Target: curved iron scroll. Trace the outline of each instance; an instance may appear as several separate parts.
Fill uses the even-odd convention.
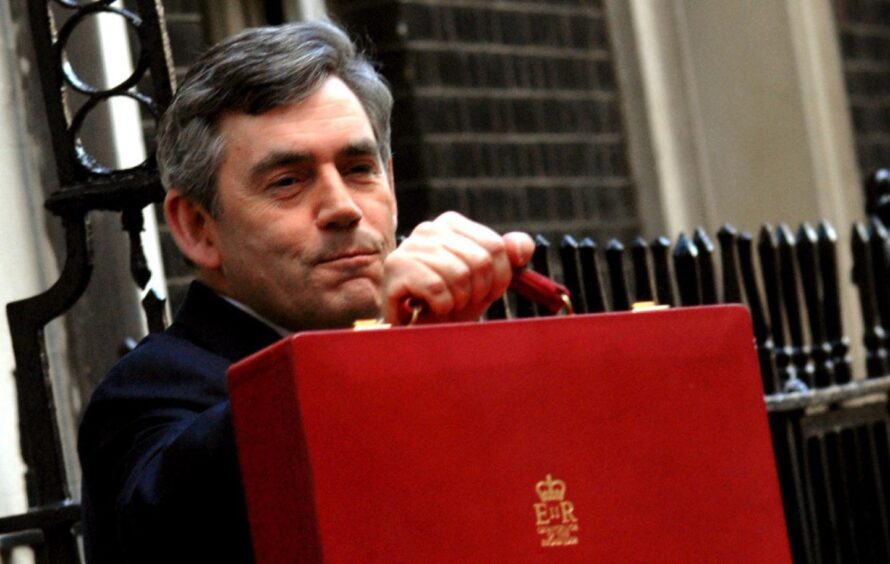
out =
[[[29,506],[39,506],[69,497],[57,426],[55,424],[55,409],[46,360],[43,331],[46,324],[72,307],[87,287],[92,269],[92,254],[89,245],[88,228],[83,216],[65,219],[67,257],[61,276],[49,290],[36,296],[8,304],[7,310],[14,348],[20,414],[38,413],[48,410],[50,417],[36,419],[20,417],[21,444],[26,464]],[[52,448],[39,439],[43,437],[53,437]]]
[[[26,465],[26,481],[30,511],[27,516],[19,516],[19,521],[36,512],[43,512],[45,519],[35,520],[44,536],[44,548],[47,552],[49,562],[70,563],[78,562],[76,545],[71,534],[71,527],[79,518],[79,514],[68,510],[70,499],[54,401],[46,357],[43,330],[46,324],[72,307],[86,289],[92,269],[92,255],[89,245],[89,232],[83,215],[75,218],[64,218],[67,252],[65,265],[58,281],[47,291],[34,297],[8,304],[7,311],[15,355],[20,437],[23,458]],[[13,520],[8,523],[13,531],[17,521]]]

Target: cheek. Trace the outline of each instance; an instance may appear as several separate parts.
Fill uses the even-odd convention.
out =
[[[385,235],[389,236],[395,231],[396,225],[396,212],[395,201],[391,196],[385,195],[381,195],[370,199],[364,205],[364,212],[368,220]]]
[[[254,219],[250,221],[234,222],[228,226],[223,241],[223,254],[228,256],[232,263],[237,262],[241,268],[257,271],[281,268],[280,260],[287,258],[299,257],[304,252],[301,243],[303,239],[295,229],[292,222],[284,221],[280,218],[267,217],[263,219]]]

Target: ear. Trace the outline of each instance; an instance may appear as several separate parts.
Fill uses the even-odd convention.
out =
[[[173,188],[167,191],[164,203],[164,211],[167,223],[173,237],[180,251],[193,263],[202,270],[218,270],[221,262],[217,240],[216,222],[202,205]]]

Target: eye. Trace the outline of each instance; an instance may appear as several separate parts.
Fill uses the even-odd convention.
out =
[[[287,175],[276,179],[272,181],[269,185],[270,187],[277,188],[290,186],[296,184],[298,181],[296,177],[291,175]]]
[[[370,177],[376,175],[378,169],[376,165],[373,161],[357,161],[349,164],[346,168],[345,175],[355,178],[361,178]]]
[[[284,190],[291,191],[295,188],[299,188],[309,182],[311,174],[297,171],[289,171],[283,172],[273,177],[266,183],[267,189],[274,191],[279,191]]]

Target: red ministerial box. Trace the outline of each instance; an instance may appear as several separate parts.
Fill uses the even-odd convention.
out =
[[[611,314],[365,331],[316,332],[292,336],[230,368],[230,397],[257,563],[339,562],[790,562],[790,558],[750,322],[743,307],[721,306],[628,314]]]

